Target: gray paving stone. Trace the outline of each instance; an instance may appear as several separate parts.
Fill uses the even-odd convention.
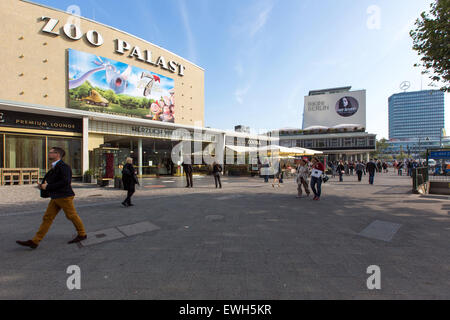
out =
[[[159,227],[148,221],[138,223],[129,225],[121,226],[119,226],[116,228],[128,237],[143,233],[155,231],[160,229]]]
[[[87,235],[87,239],[81,242],[81,246],[85,247],[98,244],[123,238],[125,238],[125,235],[123,234],[115,228],[109,228],[111,229],[106,229],[93,232],[88,232]]]
[[[295,182],[287,179],[282,188],[275,190],[258,178],[228,178],[229,183],[224,190],[216,190],[212,179],[198,179],[198,188],[184,189],[185,178],[161,178],[177,181],[164,189],[139,188],[133,198],[135,206],[127,209],[121,208],[119,199],[126,197],[124,191],[107,188],[76,186],[76,206],[86,228],[90,231],[88,241],[99,243],[82,249],[67,245],[75,230],[62,213],[56,218],[49,232],[36,251],[16,246],[15,241],[31,238],[41,222],[48,201],[40,201],[34,190],[25,188],[11,189],[0,187],[0,226],[2,259],[0,265],[0,299],[258,299],[399,299],[412,298],[449,299],[450,258],[449,253],[450,227],[449,207],[414,195],[389,193],[393,188],[410,189],[411,180],[383,174],[376,177],[375,187],[357,183],[355,177],[346,177],[345,186],[332,179],[324,187],[322,201],[318,203],[309,198],[297,199]],[[401,223],[401,228],[389,242],[361,236],[358,232],[375,221]],[[365,289],[367,267],[374,264],[379,265],[382,273],[382,290],[376,292]],[[75,264],[80,266],[82,274],[82,290],[75,292],[66,289],[66,267]],[[163,185],[160,179],[146,181],[147,185]],[[217,224],[206,216],[224,216]],[[11,216],[1,216],[2,213],[18,213]],[[385,235],[384,229],[374,233]],[[28,210],[36,213],[22,214]]]
[[[369,226],[359,233],[359,235],[369,238],[385,241],[387,242],[391,241],[394,236],[399,229],[403,225],[384,221],[375,220],[377,221],[372,222]]]

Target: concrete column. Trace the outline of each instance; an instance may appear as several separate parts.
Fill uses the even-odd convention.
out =
[[[370,153],[367,153],[367,162],[371,161],[370,160]]]
[[[223,133],[217,135],[218,140],[216,144],[216,161],[223,166],[224,162],[225,163],[224,159],[225,153],[225,134],[221,134]]]
[[[184,173],[184,169],[182,165],[184,161],[184,156],[183,143],[181,143],[180,152],[180,172],[182,177]]]
[[[143,155],[142,142],[142,138],[139,138],[138,141],[138,167],[139,165],[138,173],[139,177],[142,177],[143,171],[142,169],[143,165]]]
[[[87,117],[83,117],[83,121],[82,146],[82,172],[83,176],[84,174],[88,169],[89,171],[89,118]]]

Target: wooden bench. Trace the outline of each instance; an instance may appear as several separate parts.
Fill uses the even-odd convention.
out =
[[[16,184],[20,185],[27,184],[32,184],[39,181],[39,168],[5,168],[1,170],[1,180],[0,178],[1,185],[12,185]]]

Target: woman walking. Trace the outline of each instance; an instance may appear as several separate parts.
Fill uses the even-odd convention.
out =
[[[311,181],[311,188],[315,196],[315,197],[312,199],[317,201],[320,200],[321,192],[322,176],[324,172],[324,165],[315,157],[313,157],[312,160],[313,168],[312,166]],[[317,190],[316,188],[317,185]]]
[[[282,173],[281,162],[278,162],[278,169],[274,176],[274,179],[272,185],[273,189],[275,186],[276,183],[279,188],[280,186],[280,179],[282,182]]]
[[[297,169],[297,176],[296,181],[298,186],[297,187],[298,193],[297,198],[301,198],[302,196],[302,185],[308,197],[310,194],[310,190],[309,192],[308,184],[309,170],[305,160],[301,159],[299,165]]]
[[[344,165],[342,161],[341,160],[338,166],[337,165],[337,169],[339,176],[339,181],[342,182],[343,182],[343,175],[345,171],[345,169]]]
[[[134,206],[131,202],[131,198],[132,196],[135,192],[135,185],[139,183],[137,178],[135,169],[132,163],[134,159],[130,158],[128,158],[127,157],[125,166],[123,167],[122,174],[122,179],[124,187],[124,190],[127,190],[127,198],[121,204],[125,207]]]

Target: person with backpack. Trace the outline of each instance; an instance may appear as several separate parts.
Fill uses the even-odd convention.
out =
[[[367,163],[366,167],[367,171],[369,174],[369,184],[372,185],[374,184],[374,180],[375,174],[377,170],[377,166],[375,162],[372,160],[371,160]]]
[[[358,181],[361,182],[362,180],[362,175],[364,170],[364,166],[359,160],[356,165],[356,172],[358,177]]]

